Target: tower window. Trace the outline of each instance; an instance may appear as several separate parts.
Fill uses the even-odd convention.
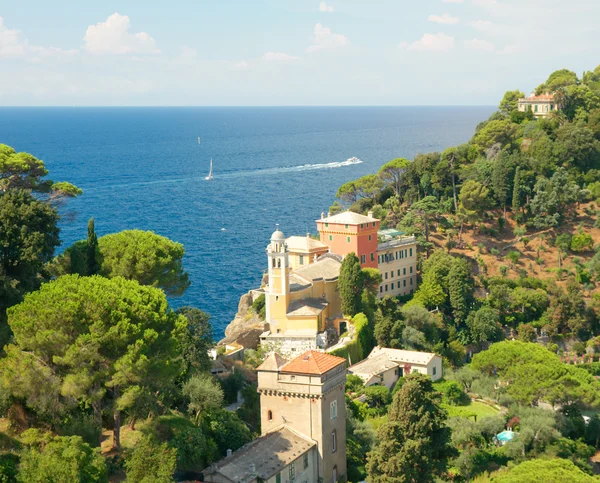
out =
[[[335,429],[332,433],[332,452],[336,452],[337,448],[337,435]]]
[[[337,473],[337,466],[334,466],[333,470],[332,471],[332,477],[333,483],[337,483],[338,482]],[[279,481],[278,483],[280,483]]]
[[[270,410],[268,410],[267,417],[268,417],[268,421],[273,421],[273,412]]]
[[[337,419],[337,400],[335,400],[330,403],[330,419],[333,420]]]
[[[325,227],[328,227],[328,223],[325,223]]]
[[[305,256],[301,255],[299,257],[299,264],[302,265],[304,264],[304,257]]]
[[[362,264],[366,263],[366,255],[361,255],[361,262]]]
[[[345,224],[345,228],[348,229],[348,224]]]
[[[333,236],[331,235],[329,235],[329,241],[332,241],[333,240]]]
[[[351,239],[348,235],[347,240],[347,242],[350,242]]]
[[[368,239],[370,240],[368,241],[372,241],[372,235],[369,235]]]
[[[371,253],[370,256],[370,260],[373,261],[375,260],[374,255],[374,253]]]

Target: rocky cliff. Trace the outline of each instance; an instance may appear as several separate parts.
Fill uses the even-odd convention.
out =
[[[260,318],[252,309],[253,295],[252,291],[241,296],[239,304],[237,314],[231,323],[225,328],[225,338],[220,341],[218,345],[223,345],[236,343],[246,348],[253,349],[257,349],[260,334],[265,330],[265,321]]]

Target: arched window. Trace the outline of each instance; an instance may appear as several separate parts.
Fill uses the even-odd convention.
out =
[[[332,433],[332,452],[336,452],[337,448],[337,435],[335,429]],[[334,481],[336,481],[335,478]]]
[[[337,483],[338,480],[337,475],[337,466],[334,466],[332,473],[332,477],[333,483]]]
[[[268,418],[268,421],[273,421],[273,412],[270,410],[269,409],[267,414]]]

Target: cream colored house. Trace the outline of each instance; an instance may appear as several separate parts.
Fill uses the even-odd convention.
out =
[[[557,103],[553,94],[532,95],[526,98],[522,98],[518,100],[518,112],[526,112],[530,110],[535,117],[546,117],[551,113],[559,109],[560,107]]]
[[[377,250],[377,256],[378,268],[382,277],[382,282],[379,288],[378,297],[407,295],[415,291],[417,287],[417,245],[415,236],[404,236],[396,230],[380,230],[378,234],[379,242]]]
[[[293,236],[286,238],[286,243],[289,255],[289,262],[291,270],[295,270],[301,268],[314,262],[321,256],[329,252],[329,247],[325,244],[317,240],[310,237],[310,233],[305,236]]]
[[[442,377],[442,358],[434,353],[375,347],[366,359],[348,368],[348,373],[359,376],[364,382],[365,386],[378,385],[383,385],[391,389],[395,385],[399,378],[411,373],[416,372],[429,375],[434,382]]]
[[[309,351],[289,362],[274,352],[258,368],[258,389],[260,400],[262,436],[227,456],[203,471],[205,482],[232,483],[252,483],[256,482],[279,483],[333,483],[344,480],[346,473],[346,464],[345,359],[321,352]]]

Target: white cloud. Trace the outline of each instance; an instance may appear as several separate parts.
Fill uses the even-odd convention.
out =
[[[250,68],[250,64],[246,61],[240,61],[232,64],[231,67],[232,70],[247,70]]]
[[[321,12],[325,12],[330,13],[334,11],[334,7],[330,5],[328,5],[325,1],[321,1],[319,7],[319,11]]]
[[[280,52],[267,52],[262,56],[262,60],[269,62],[286,61],[293,61],[300,60],[299,57]]]
[[[459,23],[459,19],[458,17],[454,17],[448,14],[449,13],[445,13],[442,15],[430,15],[427,19],[431,22],[442,24],[455,24]]]
[[[491,42],[475,38],[470,40],[465,40],[464,43],[468,48],[475,50],[487,52],[493,52],[495,49],[494,45]]]
[[[0,57],[17,57],[25,55],[26,43],[19,40],[19,31],[15,29],[9,29],[4,25],[4,21],[2,17],[0,17]]]
[[[497,0],[472,0],[473,5],[477,6],[481,6],[485,7],[490,6],[497,5]]]
[[[128,16],[115,13],[109,16],[105,22],[100,22],[95,25],[88,26],[84,39],[86,49],[91,53],[102,54],[156,54],[161,52],[156,46],[154,39],[147,32],[130,33],[130,20]]]
[[[470,23],[471,26],[477,30],[480,31],[485,32],[483,31],[488,31],[494,26],[493,22],[485,20],[478,20]]]
[[[464,2],[464,0],[442,0],[443,3],[447,3],[460,4]]]
[[[411,43],[405,42],[401,43],[400,47],[406,50],[423,51],[448,51],[454,48],[454,38],[443,33],[431,34],[425,33],[421,39]]]
[[[342,47],[348,45],[349,41],[347,37],[341,34],[334,34],[329,28],[325,27],[319,23],[314,26],[314,31],[313,44],[306,49],[306,52],[315,52],[321,50],[330,50],[338,47]]]

